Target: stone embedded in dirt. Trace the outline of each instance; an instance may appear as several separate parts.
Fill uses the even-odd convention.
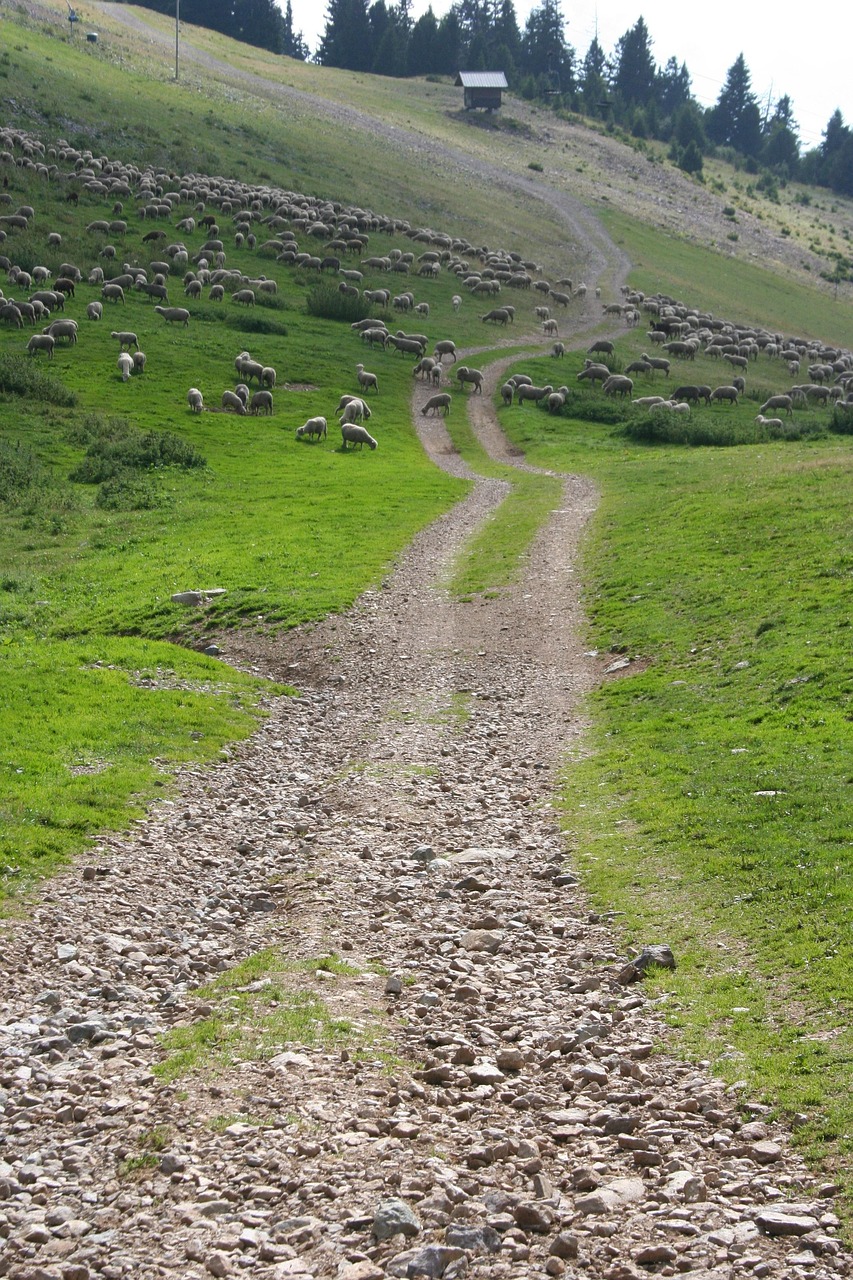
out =
[[[500,947],[503,939],[500,935],[485,929],[473,929],[465,932],[460,941],[463,948],[470,952],[496,954]]]
[[[61,963],[67,963],[77,959],[79,952],[77,945],[66,943],[62,943],[57,945],[56,950],[56,958]]]
[[[385,994],[393,995],[397,995],[401,993],[403,989],[403,983],[400,977],[393,975],[389,975],[386,980],[384,988]]]
[[[512,1212],[513,1219],[522,1231],[540,1234],[544,1234],[551,1230],[554,1222],[553,1213],[544,1205],[523,1202],[513,1207]]]
[[[232,1270],[231,1264],[226,1254],[220,1251],[215,1251],[205,1258],[205,1267],[208,1272],[219,1280],[224,1277],[229,1275]]]
[[[755,1217],[755,1222],[759,1229],[768,1235],[777,1236],[804,1235],[818,1227],[818,1219],[808,1214],[791,1212],[781,1208],[771,1208],[760,1211]]]
[[[676,963],[671,949],[666,944],[654,944],[644,947],[642,953],[627,964],[617,975],[617,981],[624,984],[635,982],[642,978],[651,968],[658,967],[671,970],[676,969]]]
[[[421,1231],[420,1221],[406,1202],[399,1199],[390,1199],[379,1204],[375,1210],[372,1231],[377,1240],[382,1241],[400,1233],[411,1238]]]
[[[394,1277],[406,1277],[412,1280],[440,1280],[444,1277],[450,1280],[463,1274],[467,1263],[467,1256],[462,1249],[434,1244],[420,1249],[413,1249],[397,1256],[386,1266],[386,1273]]]
[[[448,1245],[473,1253],[494,1253],[499,1252],[501,1245],[501,1236],[495,1229],[487,1225],[479,1226],[470,1226],[463,1224],[456,1224],[447,1226],[445,1234],[445,1240]]]
[[[646,1245],[632,1252],[632,1257],[638,1265],[651,1267],[674,1262],[678,1256],[676,1250],[670,1246],[662,1243]]]
[[[748,1154],[757,1164],[768,1165],[777,1162],[782,1158],[783,1150],[778,1143],[768,1140],[763,1140],[754,1143],[748,1150]]]

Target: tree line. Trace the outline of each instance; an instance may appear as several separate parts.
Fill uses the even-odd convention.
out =
[[[582,58],[567,41],[560,0],[542,0],[520,27],[512,0],[456,0],[439,19],[430,8],[414,21],[409,0],[328,0],[324,32],[313,56],[300,32],[294,31],[291,0],[282,13],[273,0],[181,0],[181,16],[186,20],[285,55],[333,67],[393,77],[454,75],[460,70],[504,70],[511,89],[527,99],[543,101],[556,110],[592,117],[641,139],[652,138],[668,143],[670,158],[684,170],[701,176],[704,157],[725,148],[772,192],[775,182],[797,179],[853,196],[853,133],[837,109],[829,120],[820,145],[802,154],[790,95],[761,103],[752,88],[750,73],[742,53],[731,66],[715,105],[704,109],[693,96],[688,66],[673,56],[662,66],[656,65],[649,31],[642,15],[607,54],[595,36]],[[151,9],[173,14],[176,0],[143,0]]]

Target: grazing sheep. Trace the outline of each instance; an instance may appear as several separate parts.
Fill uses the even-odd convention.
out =
[[[493,322],[502,324],[505,327],[510,320],[510,316],[509,311],[505,308],[495,308],[480,317],[482,322]]]
[[[603,393],[609,395],[618,395],[622,398],[633,395],[633,380],[625,375],[611,375],[602,385]]]
[[[426,302],[422,302],[415,305],[414,310],[415,314],[425,317],[428,317],[430,313],[430,305]]]
[[[367,431],[363,426],[346,422],[341,422],[341,429],[343,441],[342,448],[346,452],[348,443],[358,444],[361,450],[366,442],[371,450],[377,449],[377,442]]]
[[[462,388],[465,383],[471,383],[474,387],[475,393],[482,393],[483,373],[476,369],[470,368],[466,366],[458,366],[456,370],[456,377]]]
[[[551,290],[550,297],[551,301],[565,307],[568,307],[570,300],[570,294],[560,291]],[[570,288],[571,282],[568,282]]]
[[[651,372],[651,365],[645,360],[642,359],[631,362],[625,369],[625,374],[638,373],[645,374]]]
[[[309,419],[301,426],[296,429],[296,439],[311,438],[327,438],[327,421],[325,417],[321,416],[317,416]]]
[[[39,352],[43,351],[47,353],[48,359],[52,359],[53,357],[55,342],[55,338],[48,334],[36,334],[31,337],[27,344],[27,350],[30,355],[34,356]]]
[[[262,386],[272,390],[275,387],[277,379],[276,369],[271,366],[263,366],[261,372],[260,381]]]
[[[135,333],[127,331],[112,331],[110,335],[112,339],[119,341],[120,349],[133,347],[138,351],[139,345],[137,336]]]
[[[793,397],[789,395],[780,394],[771,396],[760,408],[760,412],[764,413],[769,409],[779,410],[784,408],[787,416],[793,416]]]
[[[203,397],[202,392],[198,389],[193,387],[188,390],[187,397],[187,401],[192,412],[201,413],[204,407]]]
[[[340,413],[350,404],[357,401],[360,406],[365,420],[371,419],[372,412],[366,400],[351,394],[343,394],[340,398],[337,408],[335,412]]]
[[[235,392],[227,389],[222,393],[221,404],[222,409],[229,412],[233,412],[241,416],[247,415],[246,402]]]
[[[550,308],[544,306],[537,306],[534,310],[535,317],[543,322],[551,318]]]
[[[670,372],[671,362],[667,359],[663,357],[652,357],[643,352],[640,358],[649,365],[652,372],[661,369],[668,378]]]
[[[594,382],[599,381],[603,383],[611,376],[611,370],[605,365],[594,363],[589,363],[577,375],[577,380]]]
[[[416,363],[413,369],[413,376],[421,375],[424,378],[430,378],[437,364],[435,359],[431,357],[424,357]]]
[[[248,404],[250,394],[249,387],[244,383],[238,383],[234,388],[235,393],[241,400],[245,408]]]
[[[125,298],[124,291],[121,285],[111,283],[107,283],[103,285],[101,293],[104,300],[125,303]]]
[[[378,394],[378,376],[374,373],[365,370],[364,365],[360,363],[356,365],[357,379],[360,387],[365,394],[371,389],[375,390]]]
[[[133,373],[139,373],[140,374],[144,372],[147,360],[146,354],[140,350],[133,353]]]
[[[70,319],[54,320],[42,331],[49,334],[55,338],[68,338],[70,346],[76,344],[78,339],[78,327],[76,321]]]
[[[766,418],[763,414],[759,413],[754,420],[757,424],[770,428],[780,430],[783,428],[783,421],[779,418]]]
[[[710,394],[710,402],[725,402],[736,405],[740,394],[737,388],[730,385],[716,387]]]
[[[360,421],[371,418],[371,413],[368,406],[364,400],[358,397],[349,397],[344,405],[340,421],[342,423],[351,423]]]
[[[255,303],[255,291],[249,288],[236,290],[231,296],[232,302],[254,307]]]
[[[614,342],[606,339],[600,339],[593,343],[588,350],[588,354],[606,354],[613,355],[615,350]]]
[[[101,320],[103,311],[102,302],[94,300],[88,304],[86,313],[88,318],[91,320]]]
[[[10,302],[0,303],[0,320],[6,323],[12,324],[17,328],[23,328],[23,319],[21,311],[16,304]]]
[[[121,352],[117,360],[117,366],[121,375],[121,379],[124,383],[128,381],[133,370],[133,357],[127,352]]]
[[[184,290],[185,296],[195,299],[200,298],[203,290],[202,282],[196,278],[187,282]]]
[[[179,307],[169,307],[155,306],[154,311],[162,316],[167,323],[181,323],[184,327],[188,327],[190,317],[190,313],[187,309]]]
[[[440,393],[430,397],[425,403],[421,410],[423,416],[432,411],[434,416],[439,410],[443,410],[443,416],[447,416],[453,399],[449,393]]]
[[[550,394],[547,398],[547,405],[549,412],[554,413],[559,412],[564,406],[569,393],[567,387],[563,386]]]
[[[632,404],[642,408],[650,409],[665,402],[663,396],[646,396],[638,398],[632,400]]]
[[[543,387],[538,387],[531,384],[524,384],[516,389],[516,399],[519,404],[523,404],[529,401],[539,402],[548,398],[554,390],[553,386],[549,384]]]
[[[549,318],[543,322],[543,333],[549,336],[557,336],[558,332],[558,325],[556,319]]]
[[[510,382],[505,382],[501,388],[501,394],[504,406],[509,406],[512,404],[515,392],[515,386]]]
[[[211,302],[220,302],[224,300],[225,294],[225,290],[223,284],[213,284],[210,288],[208,297]]]
[[[401,354],[413,354],[419,357],[423,356],[426,344],[416,339],[394,335],[389,335],[386,340],[387,344],[394,346]]]
[[[250,413],[256,415],[261,412],[267,415],[272,415],[273,411],[273,398],[270,390],[260,390],[253,393],[248,407]]]
[[[143,280],[139,280],[135,286],[137,290],[144,293],[151,299],[157,299],[168,304],[168,292],[164,283],[157,281],[149,283]]]
[[[442,362],[445,355],[450,355],[454,364],[457,358],[456,351],[456,344],[451,340],[440,340],[435,345],[433,356]]]

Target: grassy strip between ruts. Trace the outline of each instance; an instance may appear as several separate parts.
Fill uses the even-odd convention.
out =
[[[851,447],[847,436],[726,448],[637,446],[611,425],[501,410],[502,425],[533,463],[591,474],[602,487],[603,501],[585,555],[592,643],[632,658],[627,674],[604,685],[593,699],[596,726],[586,755],[567,764],[564,788],[565,825],[575,858],[601,907],[618,912],[626,942],[669,941],[680,967],[656,982],[663,1008],[697,1056],[709,1057],[729,1079],[744,1079],[788,1113],[809,1116],[798,1135],[812,1157],[837,1171],[853,1194],[853,1034],[850,1028],[850,972],[853,955],[851,851],[850,507]]]
[[[525,471],[495,463],[477,441],[462,403],[466,393],[460,391],[457,395],[455,413],[446,420],[446,427],[455,447],[478,474],[505,481],[509,487],[507,494],[480,531],[474,534],[457,558],[447,584],[453,594],[464,599],[479,593],[498,592],[516,581],[522,571],[530,547],[560,499],[562,487],[559,478]],[[478,366],[486,368],[491,361],[491,353],[481,353],[477,358]],[[494,355],[502,359],[506,357],[505,349]]]

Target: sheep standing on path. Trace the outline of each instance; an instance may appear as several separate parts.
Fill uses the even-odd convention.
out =
[[[421,411],[422,415],[432,412],[434,416],[439,410],[443,410],[443,416],[447,416],[453,399],[449,393],[440,393],[430,397],[425,403]]]

